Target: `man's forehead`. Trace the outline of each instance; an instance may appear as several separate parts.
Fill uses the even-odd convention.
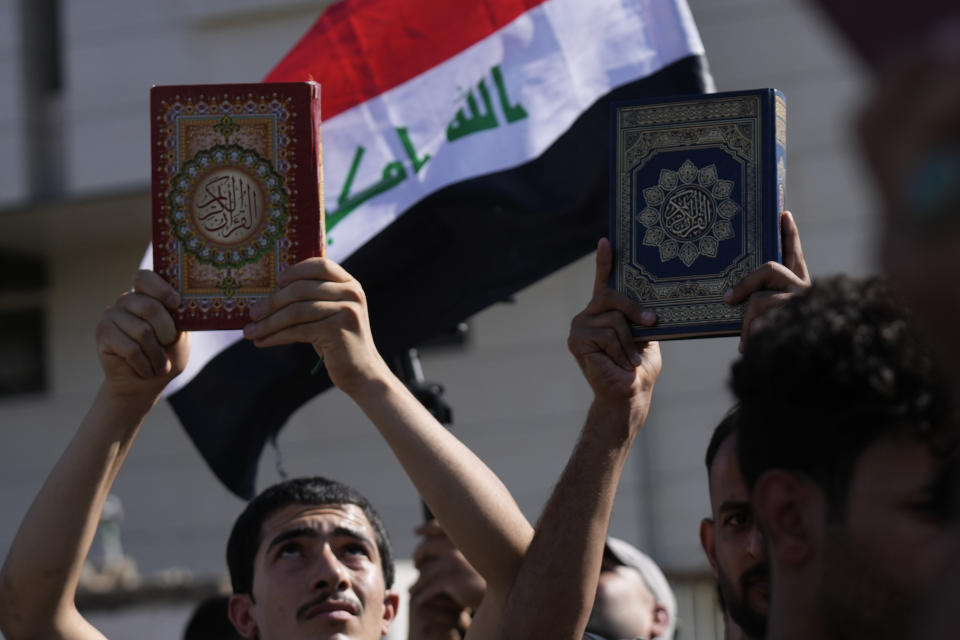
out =
[[[708,481],[711,503],[714,507],[723,502],[734,500],[748,501],[749,497],[746,485],[740,470],[738,455],[737,440],[734,433],[726,438],[718,449],[710,469]]]
[[[373,540],[373,527],[360,507],[353,504],[332,504],[320,505],[290,504],[273,513],[263,524],[261,534],[261,546],[272,537],[289,529],[306,528],[327,531],[338,529],[353,530]]]

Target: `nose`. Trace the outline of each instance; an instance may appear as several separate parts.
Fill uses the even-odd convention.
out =
[[[750,529],[748,536],[747,547],[747,551],[750,556],[758,560],[765,560],[765,555],[764,540],[759,527],[755,523]]]
[[[313,574],[313,588],[319,590],[340,591],[345,590],[349,587],[347,573],[339,559],[328,544],[324,544],[320,552],[315,558]]]

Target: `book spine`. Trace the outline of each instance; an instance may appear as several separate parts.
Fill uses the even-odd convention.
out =
[[[310,99],[312,119],[312,130],[317,177],[318,213],[319,217],[318,230],[318,254],[321,258],[326,256],[326,230],[325,215],[323,169],[322,139],[321,132],[321,85],[311,81],[308,85],[310,93]]]
[[[616,195],[619,191],[619,181],[621,177],[620,155],[619,151],[620,129],[620,117],[621,107],[616,103],[612,103],[609,110],[610,133],[609,140],[609,192],[610,196],[609,207],[609,225],[608,238],[613,254],[612,268],[608,280],[608,285],[618,291],[624,291],[621,274],[623,261],[618,254],[619,241],[618,237],[619,199]]]
[[[786,148],[786,100],[784,94],[775,88],[773,92],[774,144],[774,169],[775,173],[777,218],[776,231],[776,261],[782,263],[782,241],[779,222],[780,216],[785,209]]]

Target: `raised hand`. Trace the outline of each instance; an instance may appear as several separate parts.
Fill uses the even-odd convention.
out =
[[[596,272],[592,298],[585,309],[573,318],[568,339],[568,348],[574,356],[598,399],[630,399],[650,392],[661,368],[660,350],[656,342],[635,342],[630,330],[629,321],[647,326],[655,324],[656,316],[610,288],[607,283],[612,265],[612,251],[609,241],[604,238],[599,241],[596,257]]]
[[[96,339],[99,357],[105,376],[105,388],[117,396],[158,395],[167,383],[185,368],[189,354],[189,335],[176,330],[170,311],[178,307],[180,301],[177,292],[162,278],[152,271],[140,270],[135,274],[133,290],[122,294],[115,303],[104,311],[96,330]]]
[[[280,289],[251,308],[251,323],[244,328],[244,337],[253,340],[256,346],[264,347],[299,342],[311,344],[322,359],[332,381],[345,392],[352,393],[388,369],[376,349],[370,329],[365,295],[359,283],[337,263],[324,258],[309,258],[283,271],[278,278]]]
[[[769,310],[783,304],[791,297],[811,285],[811,279],[805,263],[798,230],[795,220],[790,212],[784,211],[780,217],[782,253],[783,263],[767,262],[743,279],[738,285],[726,292],[724,302],[733,305],[749,299],[744,315],[740,346],[741,352],[752,331],[756,331],[760,326],[756,321]]]
[[[420,526],[416,532],[424,537],[414,552],[414,563],[419,572],[418,579],[410,589],[410,640],[445,640],[449,638],[460,638],[470,625],[471,613],[478,608],[486,590],[486,582],[453,544],[436,521],[431,521]]]

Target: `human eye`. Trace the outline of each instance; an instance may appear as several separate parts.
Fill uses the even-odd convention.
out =
[[[360,542],[347,542],[342,545],[341,550],[342,555],[350,557],[365,557],[369,558],[371,554],[369,548],[364,544]]]
[[[751,515],[749,511],[745,509],[737,509],[726,514],[723,521],[726,526],[733,528],[740,528],[749,525],[751,521]]]
[[[304,552],[302,544],[297,541],[290,541],[278,546],[276,553],[276,558],[278,559],[296,557],[301,557]]]

